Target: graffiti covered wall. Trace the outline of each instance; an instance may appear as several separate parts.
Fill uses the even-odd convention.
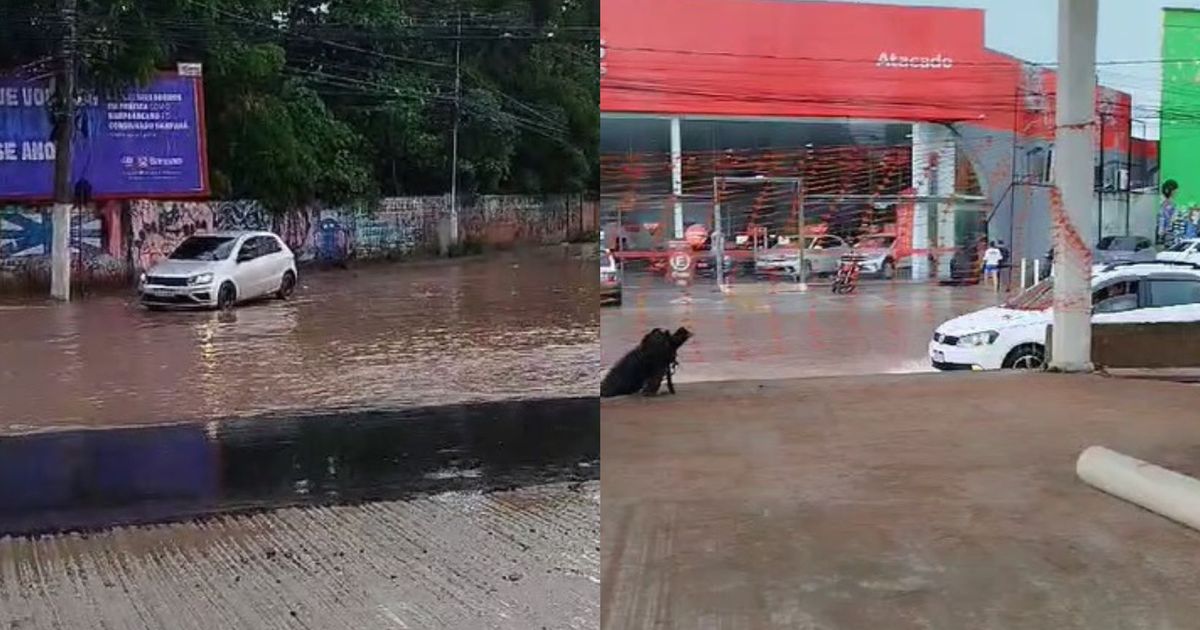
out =
[[[215,230],[216,226],[213,205],[206,202],[157,202],[144,200],[131,202],[129,214],[132,238],[130,244],[130,259],[137,270],[144,270],[167,257],[173,249],[189,236]]]
[[[449,196],[382,199],[374,208],[337,208],[307,207],[274,216],[256,201],[183,202],[138,200],[122,204],[114,202],[77,212],[72,221],[71,242],[79,281],[122,285],[166,256],[189,235],[212,231],[273,230],[283,238],[302,263],[342,263],[352,259],[394,259],[437,253],[445,236],[444,221],[449,215]],[[493,196],[470,199],[459,208],[460,236],[464,242],[500,248],[528,244],[552,244],[597,232],[599,203],[575,197],[538,198]],[[16,279],[25,285],[48,284],[52,226],[49,207],[0,207],[0,288]]]
[[[0,208],[0,290],[11,286],[26,287],[37,285],[41,277],[49,277],[49,256],[52,248],[53,218],[50,207],[29,207],[8,206]],[[100,207],[86,207],[72,214],[69,240],[75,276],[82,281],[99,280],[111,282],[124,281],[127,269],[119,254],[120,208],[118,204],[107,204]]]
[[[502,247],[526,244],[552,244],[575,239],[598,230],[598,203],[577,197],[564,196],[544,198],[508,196],[484,196],[476,199],[474,203],[460,210],[460,226],[464,240],[495,247]]]

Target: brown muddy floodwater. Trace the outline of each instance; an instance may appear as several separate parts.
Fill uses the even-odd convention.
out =
[[[41,301],[0,301],[0,433],[72,427],[150,424],[288,411],[428,405],[502,399],[594,395],[598,388],[599,325],[596,262],[556,248],[459,261],[378,265],[356,269],[302,273],[301,288],[290,302],[271,301],[243,306],[230,313],[143,311],[131,295],[85,299],[64,306]]]

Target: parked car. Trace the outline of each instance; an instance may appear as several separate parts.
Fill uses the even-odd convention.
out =
[[[950,280],[942,280],[942,284],[961,285],[969,285],[978,284],[982,278],[982,260],[981,253],[978,247],[973,245],[961,245],[956,247],[950,261]]]
[[[296,290],[298,276],[293,253],[278,236],[269,232],[247,231],[243,232],[221,232],[187,237],[164,261],[153,266],[140,277],[138,291],[142,303],[151,308],[173,307],[230,308],[237,303],[268,296],[286,299]]]
[[[927,348],[934,368],[948,370],[1041,369],[1046,361],[1045,339],[1048,327],[1053,321],[1053,277],[1019,294],[1001,306],[982,309],[947,321],[936,329]],[[1200,321],[1200,265],[1148,261],[1117,263],[1099,267],[1092,280],[1093,324],[1140,321]]]
[[[907,258],[899,260],[895,254],[896,236],[891,234],[874,234],[863,238],[853,247],[853,254],[858,258],[860,273],[877,275],[886,279],[894,278],[898,269],[911,267],[911,260]]]
[[[696,251],[695,266],[695,272],[698,276],[707,277],[715,277],[716,271],[716,255],[711,249]],[[723,266],[722,267],[723,272],[726,277],[733,275],[736,271],[736,262],[731,254],[727,252],[722,255]]]
[[[610,250],[605,250],[601,253],[600,270],[601,296],[601,305],[610,304],[619,306],[622,302],[622,286],[620,272],[614,256]]]
[[[1149,238],[1133,236],[1109,236],[1101,239],[1093,253],[1093,261],[1098,264],[1103,264],[1126,261],[1143,261],[1154,260],[1156,256],[1153,241]]]
[[[712,248],[712,240],[711,236],[694,252],[695,262],[695,272],[697,276],[710,278],[715,277],[717,258]],[[749,259],[745,255],[749,253],[744,247],[740,247],[735,240],[734,244],[727,242],[723,250],[722,263],[722,269],[726,278],[737,274],[739,268],[744,266]]]
[[[804,268],[807,276],[836,273],[842,255],[851,251],[850,247],[841,237],[834,235],[804,236]],[[760,275],[777,274],[797,276],[801,268],[800,251],[797,245],[798,237],[780,238],[776,244],[768,249],[761,251],[755,256],[755,273]]]
[[[1182,240],[1166,250],[1157,254],[1156,259],[1160,261],[1174,262],[1175,261],[1184,261],[1196,263],[1200,263],[1200,238]]]

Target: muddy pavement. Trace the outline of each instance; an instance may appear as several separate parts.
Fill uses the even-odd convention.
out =
[[[300,291],[292,301],[251,304],[228,314],[202,312],[152,313],[140,309],[129,296],[88,299],[66,305],[0,301],[0,432],[16,433],[55,428],[150,424],[300,410],[391,407],[505,399],[595,395],[599,379],[596,261],[550,248],[464,260],[369,267],[302,274]]]

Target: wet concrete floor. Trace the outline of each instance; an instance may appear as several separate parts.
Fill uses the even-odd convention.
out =
[[[1083,449],[1096,443],[1192,476],[1200,475],[1200,444],[1194,426],[1200,392],[1193,385],[1091,376],[1009,373],[888,375],[681,385],[678,396],[616,399],[602,403],[603,494],[602,629],[923,628],[1191,629],[1200,615],[1200,533],[1101,492],[1076,479],[1074,462]]]
[[[93,534],[0,539],[0,628],[26,630],[132,629],[163,630],[280,630],[487,629],[508,630],[597,628],[599,617],[600,500],[598,482],[555,484],[495,493],[456,493],[351,506],[304,507],[206,519],[167,526],[119,528]]]
[[[551,248],[452,261],[374,265],[351,270],[302,273],[300,290],[293,301],[252,304],[225,315],[208,312],[154,313],[141,310],[130,296],[90,298],[63,305],[12,299],[0,302],[0,433],[20,433],[47,429],[142,424],[215,419],[274,411],[390,407],[507,399],[594,395],[599,386],[597,347],[599,335],[597,261]]]
[[[684,346],[675,380],[687,382],[933,371],[926,350],[934,328],[946,319],[997,303],[1000,297],[979,286],[951,287],[928,283],[864,281],[853,295],[832,295],[827,286],[813,285],[807,293],[796,293],[791,285],[763,283],[735,285],[732,295],[717,293],[710,279],[684,291],[650,275],[634,275],[626,278],[623,306],[602,308],[601,365],[606,367],[618,360],[651,328],[687,326],[697,335]]]

